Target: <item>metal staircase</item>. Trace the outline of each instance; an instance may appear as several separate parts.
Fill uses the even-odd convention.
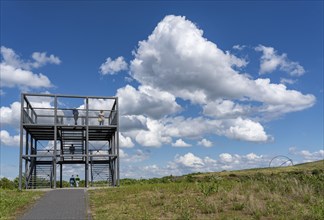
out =
[[[28,172],[26,181],[27,187],[27,188],[31,189],[32,188],[51,188],[52,186],[53,171],[53,167],[51,163],[33,164],[36,162],[32,162]]]
[[[81,155],[85,153],[84,142],[84,131],[82,130],[75,130],[69,129],[71,130],[62,130],[61,134],[62,138],[61,154],[65,157],[62,158],[63,161],[84,161],[84,157],[80,156]],[[64,155],[68,155],[69,156],[64,156]]]
[[[91,163],[91,185],[94,186],[100,186],[107,185],[108,182],[108,185],[112,185],[112,172],[111,172],[109,164],[103,164],[95,163]]]

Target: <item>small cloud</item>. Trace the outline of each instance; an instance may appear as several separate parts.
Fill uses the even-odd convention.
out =
[[[298,81],[296,80],[284,78],[281,78],[280,81],[281,84],[286,84],[284,85],[288,84],[292,84],[291,85],[296,83]]]
[[[188,147],[192,146],[192,145],[185,142],[181,139],[179,139],[174,143],[172,143],[172,146],[175,147]]]
[[[32,67],[37,68],[38,68],[48,63],[53,64],[57,64],[57,65],[61,63],[61,60],[57,57],[52,54],[49,56],[47,56],[46,52],[34,52],[32,55],[32,57],[36,62],[31,63]]]
[[[277,50],[276,52],[273,47],[268,47],[261,45],[260,45],[254,49],[257,51],[259,51],[263,53],[261,57],[260,70],[259,69],[260,74],[263,74],[270,73],[274,71],[279,68],[282,71],[286,72],[290,75],[295,77],[303,75],[305,72],[304,68],[297,62],[290,61],[287,56],[288,55],[284,53],[280,55],[277,54]]]
[[[101,65],[99,69],[101,70],[99,71],[102,75],[106,75],[108,74],[113,75],[121,71],[129,69],[128,68],[128,64],[127,64],[122,56],[121,56],[113,60],[109,57],[105,60],[107,61]]]
[[[242,50],[247,46],[243,45],[234,45],[232,48],[236,50]]]
[[[204,166],[205,165],[202,159],[196,156],[190,152],[182,156],[176,155],[175,160],[176,163],[182,166],[192,168],[199,168]]]
[[[223,153],[219,155],[220,161],[221,162],[225,163],[229,163],[233,162],[233,158],[231,154],[227,153]]]
[[[319,160],[323,160],[324,158],[324,150],[322,149],[318,151],[311,152],[308,150],[303,150],[299,151],[295,148],[289,148],[289,152],[293,155],[297,155],[303,158],[303,162],[310,162]]]
[[[202,139],[202,140],[198,142],[198,146],[199,145],[206,147],[212,147],[213,145],[214,144],[210,141],[206,139]]]
[[[54,64],[59,65],[61,62],[60,58],[52,54],[48,56],[46,52],[34,52],[32,55],[33,61],[28,60],[27,62],[23,60],[17,55],[13,49],[2,46],[1,47],[1,54],[3,59],[2,59],[1,63],[4,64],[14,67],[16,69],[21,69],[30,70],[34,68],[39,68],[49,63],[50,64]]]

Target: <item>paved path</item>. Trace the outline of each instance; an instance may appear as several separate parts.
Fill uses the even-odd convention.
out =
[[[56,219],[54,220],[63,219],[91,219],[90,213],[88,215],[87,193],[85,189],[54,189],[56,190],[51,190],[46,193],[28,212],[23,215],[21,219],[25,220]]]

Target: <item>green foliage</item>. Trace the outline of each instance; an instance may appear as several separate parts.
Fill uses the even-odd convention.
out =
[[[198,186],[200,190],[203,195],[208,196],[214,193],[217,193],[219,188],[219,183],[217,182],[200,182],[202,183],[198,183]]]
[[[1,178],[0,181],[0,188],[3,189],[11,189],[11,190],[16,188],[15,182],[8,179],[4,177],[5,178]]]

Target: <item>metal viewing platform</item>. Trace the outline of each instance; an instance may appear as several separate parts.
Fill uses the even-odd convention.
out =
[[[62,187],[64,170],[72,166],[84,167],[84,181],[85,187],[89,187],[89,182],[92,186],[100,183],[108,186],[119,186],[119,122],[118,101],[118,97],[75,96],[68,95],[36,94],[22,93],[21,98],[20,146],[19,167],[19,189],[52,188],[56,188],[59,181],[59,187]]]

